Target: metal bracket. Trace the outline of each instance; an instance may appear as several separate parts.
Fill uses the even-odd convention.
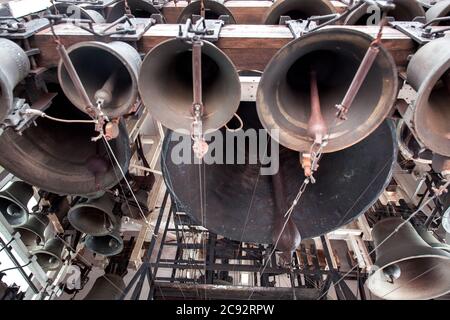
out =
[[[110,37],[115,40],[122,41],[127,41],[134,42],[139,41],[142,37],[152,26],[156,24],[161,23],[163,18],[158,14],[152,15],[150,19],[142,18],[129,18],[130,24],[124,23],[117,25],[116,30],[117,33],[111,35]]]
[[[218,41],[220,36],[220,32],[225,23],[225,21],[221,19],[207,19],[199,18],[194,25],[191,19],[188,19],[184,25],[179,25],[179,32],[177,38],[186,40],[190,40],[196,38],[209,41],[214,42]],[[194,15],[194,19],[196,18]]]
[[[0,124],[0,130],[6,128],[11,127],[17,132],[21,133],[26,129],[33,123],[37,116],[32,114],[28,114],[24,111],[31,108],[29,104],[23,99],[18,98],[14,98],[14,108],[12,112],[8,115],[2,124]],[[57,94],[55,93],[45,93],[37,102],[33,103],[32,108],[40,111],[44,111],[51,105],[52,101]]]
[[[435,39],[443,37],[445,34],[445,32],[450,30],[450,28],[446,28],[438,30],[433,31],[431,24],[435,22],[441,21],[450,20],[450,17],[446,17],[435,19],[425,24],[425,17],[419,17],[411,21],[389,21],[389,24],[393,27],[409,37],[413,40],[421,45],[423,45]]]
[[[295,39],[299,38],[306,33],[311,29],[317,27],[317,26],[316,22],[311,21],[307,20],[284,20],[280,19],[280,22],[284,22],[289,28],[292,34]],[[284,18],[291,18],[289,17],[281,17]]]
[[[0,21],[0,37],[15,40],[23,40],[29,38],[38,32],[50,26],[50,23],[48,19],[42,18],[44,19],[35,19],[28,22],[19,22],[15,20],[6,20]]]

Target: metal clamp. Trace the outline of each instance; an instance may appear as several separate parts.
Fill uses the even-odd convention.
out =
[[[411,21],[389,21],[389,24],[393,27],[409,37],[413,40],[417,42],[418,44],[423,45],[435,39],[443,37],[445,34],[445,32],[450,30],[450,27],[437,30],[433,30],[431,26],[434,23],[444,21],[450,21],[450,17],[442,17],[434,19],[426,23],[425,18],[423,17],[418,17]]]
[[[1,37],[13,40],[22,40],[27,39],[43,29],[48,28],[50,23],[48,19],[35,19],[28,22],[23,22],[11,17],[11,19],[0,19],[0,37]]]
[[[210,19],[199,18],[195,23],[189,18],[184,25],[179,25],[179,30],[177,38],[186,40],[199,39],[206,40],[211,42],[215,42],[219,40],[221,30],[225,23],[225,21],[221,19],[214,20]]]

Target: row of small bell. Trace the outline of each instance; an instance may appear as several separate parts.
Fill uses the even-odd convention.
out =
[[[20,234],[20,238],[31,254],[36,256],[38,264],[46,271],[57,270],[62,264],[62,256],[65,245],[63,240],[50,234],[49,224],[50,222],[47,216],[37,213],[29,215],[27,205],[30,200],[33,196],[33,190],[31,186],[21,181],[15,181],[8,188],[0,193],[0,211],[13,228]]]
[[[424,229],[419,229],[419,234],[409,222],[405,223],[402,218],[384,218],[373,227],[372,234],[376,251],[376,260],[367,282],[369,290],[378,297],[391,300],[406,300],[429,299],[437,298],[450,292],[450,255],[449,246],[441,243]]]
[[[106,194],[98,199],[91,199],[86,202],[80,203],[70,209],[68,215],[68,220],[75,229],[86,234],[85,243],[86,248],[98,254],[106,256],[111,256],[119,254],[123,249],[124,244],[120,234],[121,220],[121,216],[115,214],[114,209],[116,203],[110,195]]]

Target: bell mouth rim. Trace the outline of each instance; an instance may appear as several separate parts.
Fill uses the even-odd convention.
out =
[[[148,101],[154,99],[148,99],[142,93],[146,91],[145,84],[142,82],[146,79],[145,74],[147,74],[145,66],[148,60],[153,58],[152,56],[166,46],[178,43],[183,43],[186,48],[173,53],[174,56],[183,52],[188,51],[192,48],[190,45],[177,38],[173,38],[162,41],[148,52],[144,58],[139,72],[138,81],[138,89],[142,102],[144,105],[163,126],[175,132],[183,134],[190,133],[192,129],[193,116],[188,118],[180,115],[178,120],[182,119],[182,122],[173,121],[173,117],[166,107]],[[207,47],[208,49],[219,53],[226,63],[230,70],[234,70],[234,74],[232,76],[234,79],[233,83],[230,83],[227,89],[232,88],[233,94],[230,93],[230,97],[234,94],[233,108],[229,110],[226,121],[210,120],[215,114],[206,114],[203,119],[203,130],[213,132],[218,130],[221,128],[233,118],[239,107],[241,98],[242,91],[238,72],[235,65],[228,55],[221,49],[209,41],[203,40],[203,48]],[[164,118],[159,115],[163,114]],[[157,113],[158,117],[155,116]]]
[[[436,133],[432,133],[433,138],[423,132],[428,132],[427,126],[423,125],[423,121],[417,121],[425,118],[427,115],[427,110],[429,106],[429,100],[434,88],[436,84],[445,73],[450,71],[450,51],[447,56],[448,60],[429,71],[429,75],[420,85],[420,87],[417,91],[417,98],[414,103],[415,109],[413,118],[414,120],[415,128],[418,138],[431,150],[443,156],[450,156],[450,147],[445,148],[448,142],[442,140],[448,140],[441,137]],[[434,141],[437,137],[440,141]]]
[[[299,55],[294,52],[313,45],[310,43],[303,44],[310,39],[315,37],[324,41],[334,42],[338,41],[334,37],[330,37],[330,34],[342,35],[359,37],[360,40],[367,42],[367,47],[373,42],[373,38],[369,35],[361,31],[352,29],[348,26],[335,26],[325,29],[319,30],[289,42],[275,53],[268,63],[260,80],[256,96],[256,105],[258,116],[263,126],[268,132],[275,128],[279,129],[279,137],[275,140],[282,145],[292,150],[302,152],[310,150],[313,139],[305,137],[306,135],[287,129],[282,128],[280,120],[276,120],[268,105],[267,99],[263,97],[263,87],[270,87],[274,79],[264,80],[268,77],[272,77],[286,76],[288,71],[295,64],[295,60],[289,67],[286,68],[286,72],[280,72],[276,62],[280,56],[289,57],[295,56],[297,61],[306,55],[305,54]],[[379,48],[377,59],[383,59],[385,64],[389,65],[390,69],[385,71],[392,83],[387,87],[390,92],[382,92],[379,98],[379,102],[385,96],[387,96],[386,102],[390,107],[381,108],[380,107],[373,109],[370,117],[363,123],[358,126],[351,134],[352,137],[357,136],[349,141],[339,141],[349,136],[349,132],[341,134],[334,138],[330,138],[327,145],[323,149],[323,153],[330,153],[340,151],[350,147],[364,140],[371,134],[384,122],[391,111],[394,104],[397,99],[398,85],[397,67],[392,56],[382,44]],[[382,91],[384,84],[381,84]]]
[[[367,279],[367,286],[372,293],[381,298],[389,300],[388,296],[392,293],[396,291],[397,288],[401,288],[403,286],[396,287],[389,291],[383,295],[381,291],[379,296],[377,292],[381,290],[374,290],[377,286],[377,277],[383,277],[379,274],[387,267],[404,261],[413,260],[426,258],[440,259],[444,261],[448,259],[447,264],[449,268],[450,264],[450,256],[446,257],[441,255],[428,254],[425,254],[412,257],[404,257],[406,258],[396,260],[390,263],[383,266],[383,268],[380,268],[375,271],[371,273]],[[450,286],[442,292],[432,296],[422,297],[423,300],[427,299],[432,299],[440,297],[450,292]],[[377,265],[374,263],[373,267]],[[409,300],[410,298],[406,298]]]
[[[78,50],[89,49],[98,49],[118,60],[125,68],[128,72],[131,82],[130,96],[128,100],[133,101],[137,100],[139,93],[138,89],[139,67],[137,70],[133,69],[129,63],[122,55],[118,54],[113,50],[111,50],[110,45],[114,45],[116,43],[124,43],[134,49],[131,45],[123,41],[114,41],[107,43],[96,41],[83,41],[70,46],[67,50],[68,56]],[[62,77],[63,69],[66,74],[67,71],[61,59],[58,64],[57,73],[58,80],[62,90],[66,96],[72,103],[77,108],[83,112],[86,113],[82,104],[77,103],[71,99],[72,95],[64,86]],[[132,105],[132,104],[126,108],[123,106],[126,104],[112,108],[106,108],[102,109],[109,118],[115,118],[127,114]],[[96,103],[91,101],[94,105]]]
[[[205,9],[208,9],[208,6],[212,6],[217,8],[224,9],[224,13],[222,14],[225,14],[229,16],[229,24],[236,24],[237,22],[232,13],[225,5],[217,1],[211,0],[204,0]],[[198,5],[200,5],[200,1],[192,1],[182,10],[177,18],[177,24],[183,23],[190,17],[186,15],[188,14],[192,15],[195,12],[191,12],[192,8]]]

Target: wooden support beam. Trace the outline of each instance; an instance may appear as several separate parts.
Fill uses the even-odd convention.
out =
[[[258,70],[263,71],[266,65],[277,51],[293,39],[292,35],[287,26],[245,25],[230,25],[224,27],[220,34],[220,40],[215,44],[225,52],[231,59],[239,70]],[[414,52],[416,47],[412,40],[400,32],[387,26],[384,30],[382,40],[384,45],[391,53],[399,67],[406,67],[408,56]],[[38,58],[39,65],[43,67],[57,66],[59,58],[50,30],[48,29],[40,32],[32,38],[32,47],[40,49],[41,53]],[[151,27],[137,44],[137,47],[141,53],[146,53],[162,41],[176,37],[178,30],[178,25],[172,24],[162,24]],[[93,40],[109,42],[110,38],[101,39],[71,24],[55,25],[55,31],[60,37],[63,44],[67,47],[79,42]],[[330,26],[328,28],[349,28],[362,31],[373,37],[378,33],[378,26]],[[105,28],[99,25],[95,28]]]
[[[262,24],[265,16],[273,3],[272,1],[258,0],[231,0],[229,1],[225,1],[224,6],[229,9],[238,24]],[[179,1],[176,3],[173,1],[169,2],[163,7],[162,12],[166,19],[167,23],[177,23],[178,18],[184,8],[188,5],[187,1]],[[331,1],[338,12],[343,12],[348,6],[339,1]]]

